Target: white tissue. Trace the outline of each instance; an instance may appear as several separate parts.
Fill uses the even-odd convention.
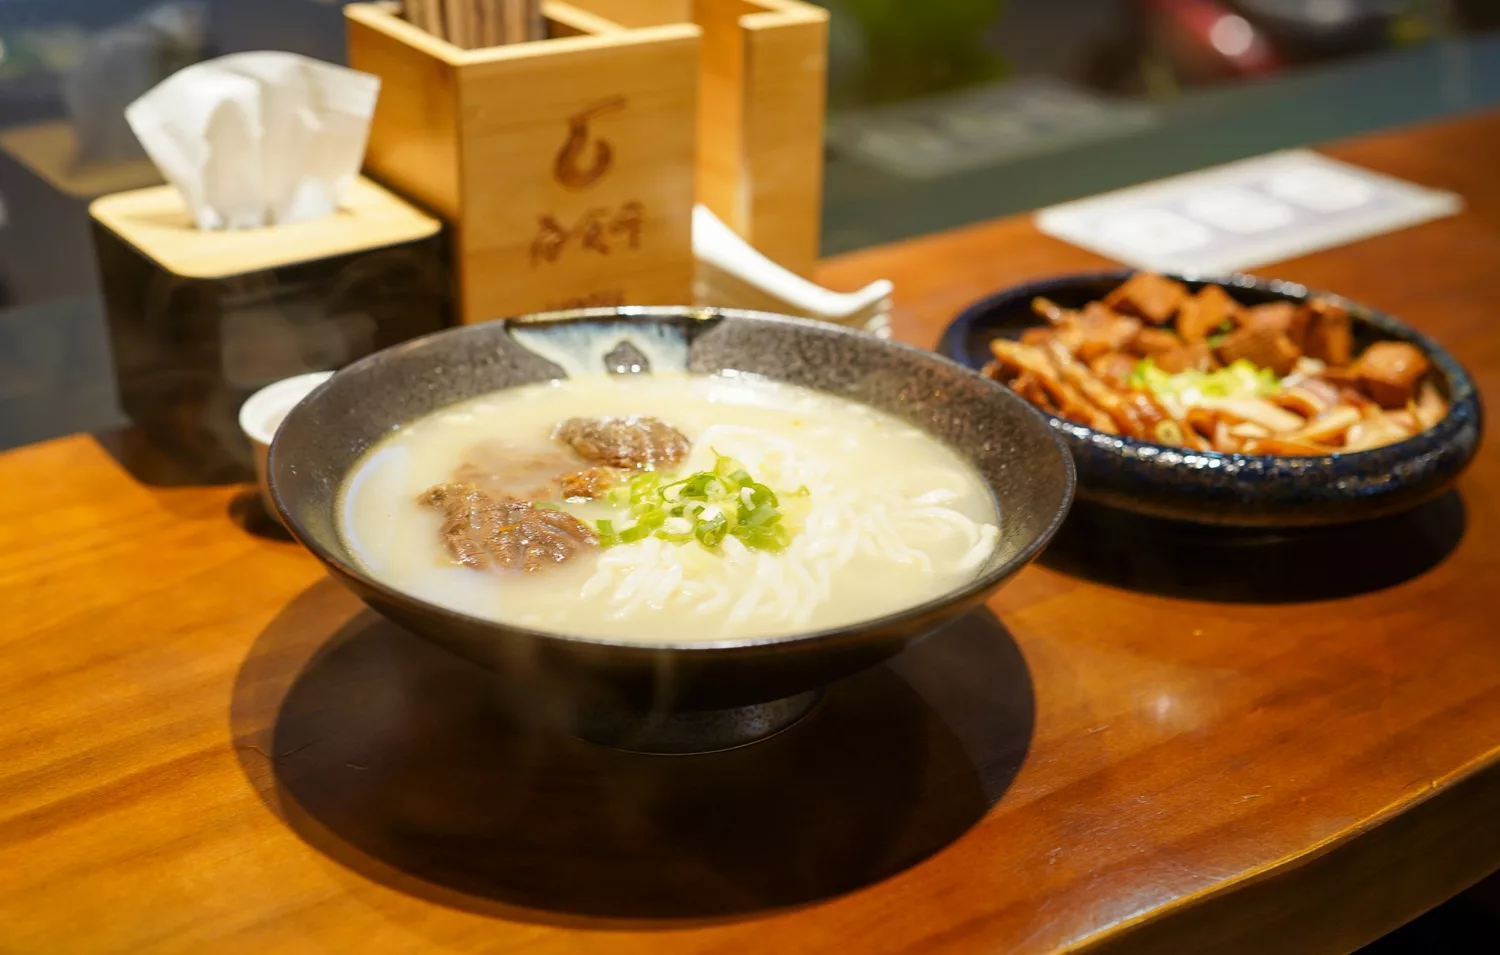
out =
[[[181,193],[199,229],[239,229],[296,222],[328,215],[337,208],[342,193],[361,168],[380,82],[377,77],[288,53],[255,52],[236,54],[192,65],[166,79],[126,108],[126,118],[156,167]]]

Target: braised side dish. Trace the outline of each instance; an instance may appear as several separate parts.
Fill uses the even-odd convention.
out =
[[[1345,308],[1327,299],[1242,306],[1217,285],[1206,285],[1194,295],[1183,284],[1159,275],[1139,272],[1100,300],[1073,311],[1040,297],[1031,306],[1048,324],[1027,330],[1018,341],[998,339],[991,343],[994,360],[983,371],[1046,411],[1100,431],[1161,444],[1232,453],[1312,456],[1366,450],[1398,442],[1438,423],[1448,406],[1429,376],[1430,362],[1419,349],[1405,342],[1377,341],[1355,356],[1351,318]]]

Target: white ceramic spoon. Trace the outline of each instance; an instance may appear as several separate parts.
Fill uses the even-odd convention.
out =
[[[886,338],[889,334],[889,314],[892,283],[881,279],[852,294],[832,291],[807,280],[763,256],[703,205],[696,205],[693,218],[693,246],[697,265],[695,287],[696,304],[773,311],[857,327]]]

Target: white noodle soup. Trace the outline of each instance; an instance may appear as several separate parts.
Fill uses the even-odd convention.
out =
[[[998,513],[986,484],[954,451],[919,429],[860,404],[789,385],[746,378],[657,374],[576,378],[499,391],[448,407],[397,430],[357,464],[340,495],[339,526],[346,543],[370,576],[398,590],[467,614],[543,631],[651,643],[784,636],[873,619],[934,599],[974,579],[996,547]],[[569,559],[531,571],[460,565],[445,540],[445,514],[418,501],[430,487],[452,483],[479,459],[552,462],[560,452],[556,428],[569,418],[648,415],[673,427],[691,442],[685,460],[655,472],[621,472],[605,500],[549,500],[543,506],[565,511],[602,537]]]

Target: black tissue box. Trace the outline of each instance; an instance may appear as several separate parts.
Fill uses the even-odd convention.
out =
[[[169,186],[112,194],[90,204],[95,246],[122,408],[155,448],[191,463],[194,471],[221,481],[253,479],[253,461],[237,420],[239,406],[260,387],[300,373],[336,369],[374,351],[449,325],[451,321],[451,294],[441,223],[361,176],[349,189],[339,212],[315,221],[249,230],[203,231],[196,229],[179,194]]]

